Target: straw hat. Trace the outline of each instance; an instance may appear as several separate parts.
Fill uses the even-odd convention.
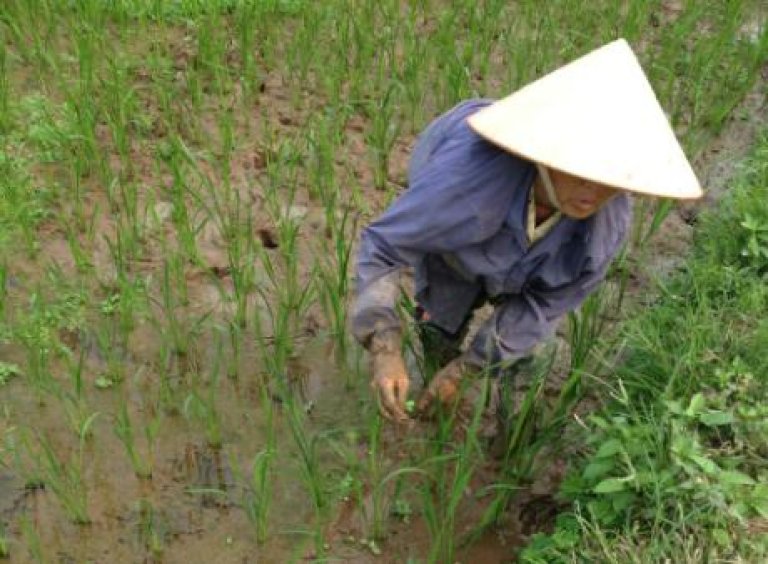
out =
[[[646,77],[628,43],[620,39],[602,47],[524,87],[511,95],[481,110],[469,118],[469,124],[481,136],[509,151],[525,158],[568,173],[619,189],[650,195],[687,199],[702,197],[702,189]]]

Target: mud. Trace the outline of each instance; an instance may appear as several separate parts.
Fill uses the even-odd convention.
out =
[[[50,489],[41,488],[28,460],[13,470],[0,466],[0,517],[11,540],[12,563],[35,560],[30,547],[38,544],[49,562],[285,562],[318,558],[350,562],[402,562],[428,554],[432,543],[427,523],[417,514],[418,498],[410,491],[410,514],[405,506],[385,512],[385,537],[370,544],[370,484],[362,484],[362,497],[333,504],[321,525],[324,548],[320,552],[314,542],[315,516],[300,470],[298,453],[286,422],[284,390],[260,387],[263,374],[253,332],[243,332],[244,346],[237,357],[217,331],[186,335],[189,351],[183,355],[166,352],[165,328],[141,318],[124,344],[100,343],[94,334],[74,332],[60,335],[74,357],[85,351],[84,377],[87,390],[81,408],[97,415],[92,436],[82,444],[90,525],[74,525]],[[301,401],[311,437],[348,437],[344,453],[359,466],[365,464],[370,446],[365,427],[370,407],[364,371],[359,374],[353,357],[346,366],[337,364],[320,305],[313,304],[295,329],[296,353],[284,375]],[[253,132],[254,124],[268,124],[270,138],[288,141],[300,159],[314,158],[302,144],[303,127],[323,105],[323,99],[298,107],[284,78],[278,72],[265,72],[258,97],[250,101],[236,88],[230,99],[236,136],[251,140],[234,151],[226,180],[240,200],[253,211],[252,226],[268,254],[281,251],[276,222],[259,187],[270,184],[269,166],[282,148]],[[52,217],[39,228],[40,247],[35,256],[10,257],[9,300],[22,308],[30,290],[45,281],[54,264],[64,279],[76,279],[79,269],[91,269],[96,281],[87,291],[101,300],[119,287],[113,256],[122,200],[110,200],[102,179],[95,175],[86,180],[82,222],[65,229]],[[157,277],[168,254],[180,244],[172,200],[173,176],[158,163],[158,154],[168,141],[149,68],[132,68],[142,109],[152,129],[148,137],[133,139],[126,161],[118,157],[108,128],[97,130],[112,173],[136,185],[141,251],[128,262],[134,278]],[[513,562],[517,550],[533,533],[550,530],[557,513],[565,509],[556,494],[565,471],[563,460],[553,456],[534,483],[524,484],[500,526],[457,550],[457,562]],[[358,229],[403,188],[413,133],[401,134],[393,149],[385,189],[374,189],[364,117],[353,112],[340,117],[336,134],[343,140],[331,164],[336,182],[359,188],[364,209],[353,213]],[[197,218],[199,262],[182,264],[177,282],[188,298],[175,309],[185,326],[208,314],[219,320],[232,316],[234,305],[228,299],[234,288],[226,238],[214,221]],[[736,164],[768,119],[765,91],[767,72],[719,137],[696,160],[709,191],[707,206],[726,192]],[[0,439],[11,436],[13,423],[33,421],[72,468],[81,446],[70,424],[70,404],[49,397],[43,404],[23,377],[4,385],[0,399]],[[642,300],[655,275],[672,273],[688,253],[697,206],[683,206],[675,210],[661,228],[633,279],[634,298]],[[278,451],[271,483],[273,498],[267,542],[257,545],[253,526],[241,508],[252,460],[267,444],[266,400],[275,413]],[[299,227],[300,278],[305,284],[320,240],[329,238],[322,204],[311,196],[312,177],[298,175],[295,198],[281,203]],[[152,479],[138,479],[114,430],[116,407],[124,403],[137,425],[157,420],[161,429],[150,455],[141,430],[136,429],[138,451],[152,461]],[[491,453],[481,462],[457,512],[457,539],[471,531],[487,506],[488,497],[477,495],[498,479],[498,462]],[[215,402],[223,447],[215,448],[207,442],[204,422],[184,412],[191,393],[210,388],[211,372],[222,357],[231,364],[216,386]],[[390,428],[382,431],[381,464],[390,469],[406,461],[433,431],[429,424],[418,423],[404,435]],[[176,81],[195,58],[184,32],[172,31],[155,43],[166,42],[173,54]],[[320,440],[329,486],[339,487],[348,469],[328,443]],[[219,140],[219,125],[215,120],[217,100],[206,100],[200,129],[189,135]],[[113,370],[115,363],[124,382],[102,390],[95,387],[97,379]],[[21,364],[27,359],[22,349],[0,344],[0,359]],[[49,367],[55,383],[66,389],[68,368],[60,358]],[[554,395],[564,377],[567,354],[563,352],[547,391]],[[198,165],[202,176],[219,180],[222,173],[202,159]],[[248,304],[254,315],[266,316],[263,300],[253,295]],[[67,238],[73,236],[89,264],[80,264]],[[679,14],[679,2],[663,2],[666,18]],[[53,178],[66,176],[52,164],[38,173]],[[214,205],[214,195],[194,185],[206,206]],[[73,217],[67,201],[57,215]],[[258,282],[268,283],[263,272],[255,272]]]

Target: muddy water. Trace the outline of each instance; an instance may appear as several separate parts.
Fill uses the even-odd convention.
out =
[[[390,516],[386,522],[387,536],[373,548],[367,541],[371,526],[364,507],[370,502],[370,484],[363,485],[367,493],[358,504],[330,491],[331,507],[319,528],[302,476],[298,453],[288,427],[279,391],[268,395],[275,414],[277,454],[271,479],[272,500],[267,541],[261,545],[255,543],[255,531],[241,506],[253,458],[266,444],[266,421],[255,350],[244,349],[236,378],[221,377],[214,398],[222,432],[222,448],[210,448],[202,422],[183,416],[185,400],[191,390],[202,390],[215,356],[211,339],[202,338],[187,358],[172,363],[170,385],[175,392],[165,400],[159,372],[147,359],[155,356],[153,331],[137,329],[130,352],[124,355],[126,380],[102,391],[92,385],[105,364],[102,354],[91,345],[84,373],[86,413],[97,413],[92,436],[83,443],[83,479],[87,492],[90,525],[74,525],[52,489],[36,486],[34,466],[22,453],[23,463],[0,467],[0,514],[11,542],[11,562],[33,561],[36,543],[47,562],[284,562],[312,560],[318,555],[313,532],[322,531],[325,556],[341,562],[399,562],[428,555],[431,543],[429,530],[419,516],[419,497],[409,499],[413,512],[406,521]],[[306,413],[308,434],[340,437],[358,464],[365,464],[369,445],[366,441],[369,418],[366,384],[361,377],[350,390],[346,383],[351,377],[336,366],[327,340],[317,338],[304,343],[301,357],[291,362],[288,375]],[[65,402],[45,393],[42,404],[25,378],[17,378],[4,387],[0,403],[2,430],[11,434],[10,426],[29,426],[47,437],[56,452],[72,466],[77,459],[78,439],[68,422]],[[125,400],[134,425],[138,452],[148,452],[140,425],[156,417],[159,421],[151,479],[137,479],[125,449],[114,433],[115,416]],[[460,561],[508,562],[522,538],[520,523],[507,523],[500,532],[492,532],[457,553]],[[414,462],[411,446],[430,436],[430,426],[418,424],[406,432],[383,429],[380,463],[388,469]],[[336,489],[350,467],[321,440],[318,455],[327,490]],[[468,532],[485,507],[469,495],[458,513],[457,534]],[[478,470],[473,488],[476,492],[496,476],[491,464]],[[51,368],[60,386],[68,387],[63,366]]]

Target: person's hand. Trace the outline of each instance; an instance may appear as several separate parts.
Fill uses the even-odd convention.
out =
[[[406,412],[406,404],[409,385],[409,379],[399,345],[399,334],[393,331],[389,331],[383,334],[374,335],[370,349],[372,365],[372,374],[371,387],[376,398],[381,414],[388,419],[399,422],[407,421],[409,417]]]
[[[444,406],[452,406],[456,400],[457,393],[459,389],[462,379],[467,371],[467,366],[463,356],[461,356],[451,361],[435,374],[427,387],[421,394],[417,403],[417,412],[422,415],[426,415],[433,405],[436,399]]]

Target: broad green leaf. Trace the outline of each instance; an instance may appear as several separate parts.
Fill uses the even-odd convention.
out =
[[[750,501],[750,505],[763,519],[768,519],[768,499],[757,499]]]
[[[692,417],[698,415],[706,406],[706,400],[701,393],[696,393],[691,399],[688,407],[686,411],[687,415]]]
[[[586,466],[581,476],[586,480],[592,481],[605,475],[613,470],[615,466],[613,459],[599,459],[592,462]]]
[[[623,491],[625,492],[620,492],[613,496],[612,495],[612,499],[613,509],[617,512],[623,512],[632,505],[636,497],[634,493],[627,491]]]
[[[712,536],[715,541],[719,546],[727,548],[731,546],[732,542],[730,536],[726,530],[718,528],[712,530]]]
[[[720,469],[715,462],[708,458],[702,455],[696,454],[691,454],[690,459],[694,461],[705,473],[709,475],[713,475],[718,474]]]
[[[114,384],[113,380],[105,376],[99,376],[94,382],[95,387],[99,389],[106,389],[111,388]]]
[[[615,493],[623,491],[627,489],[628,478],[609,478],[602,481],[596,485],[593,491],[596,493]]]
[[[609,426],[608,422],[602,417],[595,415],[589,416],[589,421],[599,428],[603,430],[608,430]]]
[[[665,402],[665,403],[670,412],[676,415],[683,415],[684,411],[679,401],[675,400],[669,400]]]
[[[755,483],[754,479],[747,475],[741,472],[733,470],[726,470],[718,473],[718,478],[722,483],[730,485],[754,485]]]
[[[734,417],[732,413],[720,411],[709,411],[711,412],[700,414],[699,419],[703,424],[711,427],[716,426],[728,425],[734,422]]]
[[[580,535],[578,532],[571,530],[558,530],[553,534],[552,538],[557,548],[561,549],[569,549],[576,546],[580,539]]]
[[[595,455],[596,458],[607,458],[615,455],[623,450],[622,443],[617,439],[610,439],[603,443],[600,447]]]

